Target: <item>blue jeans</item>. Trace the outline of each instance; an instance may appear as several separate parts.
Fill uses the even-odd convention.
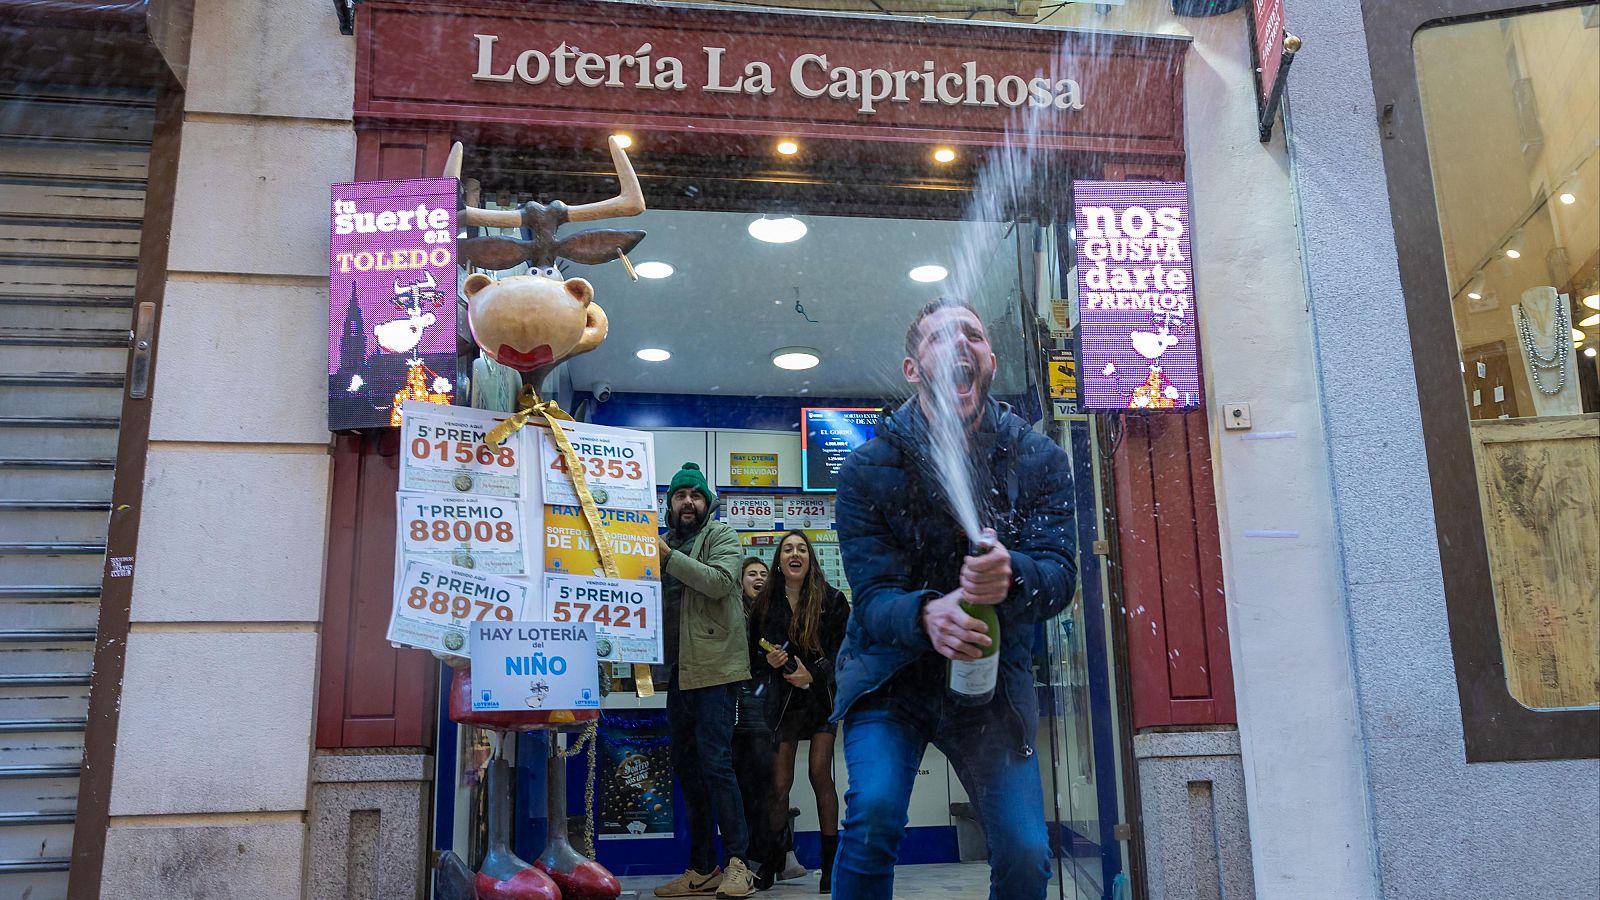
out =
[[[708,874],[719,864],[715,848],[716,827],[720,828],[726,856],[747,860],[748,831],[739,787],[732,761],[734,715],[738,682],[686,691],[677,687],[675,679],[669,685],[667,701],[672,764],[680,785],[687,814],[690,843],[690,869]]]
[[[990,900],[1045,900],[1051,866],[1037,757],[1017,752],[1004,717],[1008,712],[1002,697],[982,708],[963,708],[920,692],[891,694],[863,697],[843,720],[844,748],[849,777],[845,815],[834,873],[834,900],[883,900],[893,895],[894,868],[907,821],[910,795],[927,743],[936,746],[949,760],[974,803],[986,833],[991,871]]]

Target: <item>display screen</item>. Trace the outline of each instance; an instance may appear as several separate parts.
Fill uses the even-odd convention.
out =
[[[454,400],[457,293],[456,240],[457,181],[453,177],[336,184],[331,186],[330,224],[331,236],[329,307],[329,430],[399,426],[401,405],[408,402],[451,404]]]
[[[837,489],[837,476],[844,459],[855,449],[873,438],[880,416],[880,410],[873,408],[802,408],[802,488],[806,491],[833,491]]]
[[[1079,378],[1082,408],[1090,410],[1183,410],[1197,407],[1202,401],[1192,271],[1188,196],[1186,183],[1078,181],[1074,183],[1079,320]]]

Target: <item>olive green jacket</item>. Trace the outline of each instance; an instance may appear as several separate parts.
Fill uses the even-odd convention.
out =
[[[666,573],[684,583],[679,609],[677,687],[684,689],[695,689],[748,680],[750,674],[746,627],[738,576],[743,557],[737,531],[722,521],[711,520],[690,540],[671,554],[664,567]]]

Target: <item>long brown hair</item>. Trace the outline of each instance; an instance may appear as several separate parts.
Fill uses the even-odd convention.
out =
[[[789,530],[779,541],[774,550],[767,583],[753,607],[753,618],[759,627],[764,627],[769,604],[776,603],[787,604],[785,575],[780,567],[780,556],[783,544],[792,536],[803,541],[808,551],[809,563],[791,623],[791,638],[799,648],[811,653],[821,653],[820,628],[823,606],[833,589],[821,572],[813,544],[802,530]]]

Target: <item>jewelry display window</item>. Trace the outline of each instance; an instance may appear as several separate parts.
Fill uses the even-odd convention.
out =
[[[1600,78],[1600,32],[1577,6],[1437,25],[1417,31],[1413,52],[1460,368],[1460,383],[1419,385],[1421,392],[1459,390],[1469,429],[1505,686],[1516,703],[1535,712],[1600,707],[1600,358]]]

